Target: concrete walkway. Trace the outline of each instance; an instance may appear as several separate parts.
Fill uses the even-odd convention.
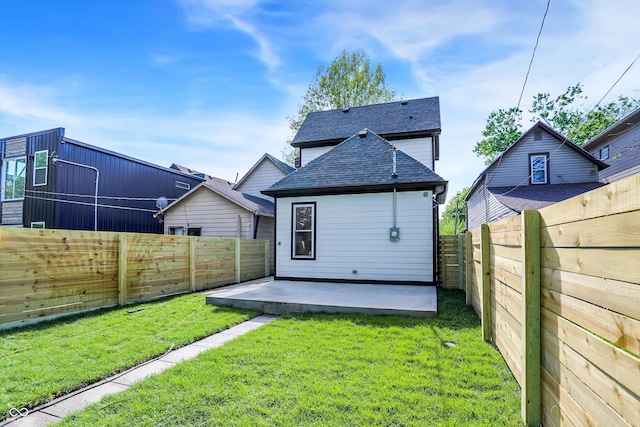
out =
[[[249,282],[204,292],[207,304],[257,310],[271,314],[299,312],[356,313],[375,315],[397,315],[417,317],[435,317],[437,313],[437,295],[435,286],[387,285],[315,282],[276,280],[268,278]]]
[[[274,320],[277,316],[262,315],[183,347],[109,378],[57,399],[32,411],[25,416],[19,415],[9,420],[0,423],[0,427],[8,426],[15,427],[31,426],[35,427],[44,426],[58,421],[73,412],[80,410],[89,405],[98,402],[105,396],[126,390],[133,384],[151,375],[159,373],[171,367],[180,362],[193,358],[202,352],[218,347],[231,340],[250,331],[258,328]],[[24,415],[26,410],[22,410]]]

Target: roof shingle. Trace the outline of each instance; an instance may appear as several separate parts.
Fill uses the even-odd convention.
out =
[[[396,156],[396,177],[392,177],[392,145],[374,132],[363,129],[364,136],[357,133],[330,150],[266,189],[262,193],[273,196],[349,193],[380,191],[391,191],[394,187],[400,189],[434,189],[437,185],[446,187],[447,181],[421,163],[398,149]]]
[[[381,136],[388,138],[395,135],[429,133],[440,133],[440,113],[438,97],[418,99],[353,107],[346,109],[340,109],[309,113],[305,119],[291,144],[297,147],[332,142],[341,141],[353,135],[363,128],[367,128]]]

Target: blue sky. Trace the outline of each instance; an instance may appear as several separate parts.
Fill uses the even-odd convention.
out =
[[[449,195],[472,183],[485,164],[471,152],[491,111],[512,106],[517,103],[547,0],[446,1],[408,0],[335,1],[185,0],[0,0],[0,137],[64,126],[68,137],[166,166],[175,162],[231,181],[244,174],[265,151],[280,157],[285,142],[291,135],[286,116],[294,116],[306,89],[319,65],[327,65],[343,50],[363,49],[374,63],[382,63],[389,86],[405,99],[440,96],[442,121],[441,158],[435,171],[450,181]],[[640,1],[552,0],[521,106],[528,109],[533,95],[540,92],[561,93],[571,84],[583,83],[588,105],[595,104],[640,52]],[[640,99],[640,62],[613,89],[608,101],[620,94]]]

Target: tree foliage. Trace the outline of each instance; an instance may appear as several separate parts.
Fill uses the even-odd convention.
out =
[[[603,105],[585,106],[587,97],[583,95],[582,85],[578,83],[574,86],[569,86],[565,92],[553,98],[550,93],[539,93],[533,97],[532,107],[528,110],[532,115],[532,122],[542,121],[576,144],[581,145],[632,111],[640,106],[639,101],[628,97],[619,96],[617,100]],[[522,112],[514,107],[507,110],[500,109],[491,113],[488,118],[486,126],[482,134],[484,138],[477,143],[473,151],[478,155],[485,158],[485,163],[489,164],[503,151],[515,142],[522,133]]]
[[[341,54],[333,60],[328,67],[321,65],[318,69],[314,78],[309,85],[296,115],[288,118],[293,135],[298,131],[307,115],[312,112],[351,107],[396,100],[396,92],[388,87],[385,74],[381,65],[372,66],[371,61],[362,49],[351,53],[343,50]],[[283,159],[292,165],[297,154],[288,141],[283,152]]]
[[[471,187],[465,187],[453,196],[441,214],[440,225],[440,234],[449,235],[460,233],[466,229],[466,211],[467,203],[465,199]],[[456,216],[457,218],[457,227],[456,224]]]

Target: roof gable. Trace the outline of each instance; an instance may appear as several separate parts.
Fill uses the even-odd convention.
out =
[[[558,148],[562,146],[566,147],[595,165],[601,170],[609,166],[595,157],[587,151],[580,147],[552,128],[539,120],[515,142],[504,151],[489,165],[482,171],[472,186],[465,199],[468,200],[471,196],[484,181],[488,174],[490,176],[489,181],[491,181],[491,172],[495,173],[495,170],[501,166],[504,162],[524,144],[531,143],[535,144],[535,140],[532,135],[538,130],[545,132],[553,137],[558,142]],[[539,152],[534,145],[529,153],[534,153]],[[552,161],[555,153],[550,151],[549,156],[550,161]],[[514,186],[518,185],[517,181]]]
[[[214,177],[210,177],[207,181],[200,184],[191,190],[162,210],[162,213],[164,213],[188,198],[193,194],[204,189],[211,191],[217,194],[231,202],[257,215],[264,216],[274,216],[274,203],[265,199],[240,192],[233,189],[233,184],[225,180]]]
[[[270,162],[281,171],[282,171],[283,175],[287,175],[295,170],[295,168],[283,162],[271,155],[267,153],[265,153],[250,169],[235,185],[233,189],[237,189],[255,173],[264,162]]]
[[[393,162],[392,145],[374,132],[364,129],[276,183],[262,193],[275,196],[350,193],[390,191],[394,188],[403,189],[434,189],[441,185],[446,190],[447,181],[418,161],[401,151],[396,150],[396,166],[397,176],[392,176]]]
[[[607,128],[584,144],[583,148],[586,150],[591,150],[603,143],[607,143],[609,139],[614,137],[639,124],[640,122],[640,108],[638,108]]]
[[[440,110],[438,97],[418,99],[377,104],[309,113],[305,119],[291,144],[297,147],[306,147],[335,144],[355,134],[361,129],[366,128],[386,138],[411,137],[417,137],[440,133]]]

